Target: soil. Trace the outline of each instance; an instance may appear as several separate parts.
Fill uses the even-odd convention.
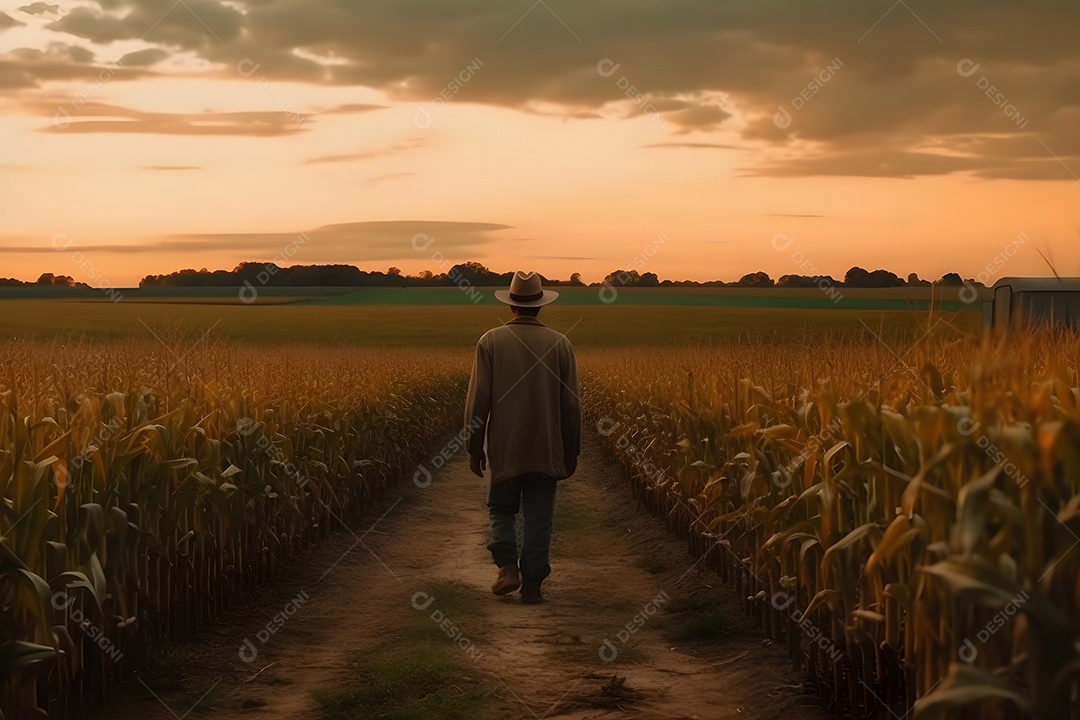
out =
[[[151,682],[135,682],[98,714],[102,717],[145,720],[192,717],[282,719],[321,717],[322,709],[313,691],[345,687],[356,682],[356,660],[394,652],[409,645],[419,624],[454,656],[462,687],[482,695],[474,716],[486,718],[731,718],[821,720],[826,713],[802,687],[786,654],[749,627],[729,588],[687,555],[683,544],[668,536],[659,522],[636,509],[625,479],[595,440],[587,439],[576,476],[559,483],[551,577],[544,584],[544,604],[523,605],[517,593],[498,598],[489,591],[497,571],[487,551],[486,485],[459,460],[435,472],[430,487],[405,486],[359,528],[344,528],[317,548],[281,582],[257,592],[254,600],[168,655]],[[455,639],[438,626],[444,618],[455,634]]]

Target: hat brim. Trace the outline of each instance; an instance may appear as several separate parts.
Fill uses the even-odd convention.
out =
[[[510,290],[498,290],[494,291],[494,295],[499,301],[508,305],[519,307],[540,307],[554,302],[558,298],[559,292],[545,289],[541,298],[531,301],[515,301],[510,299]]]

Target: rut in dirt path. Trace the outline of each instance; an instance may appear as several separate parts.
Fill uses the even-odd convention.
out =
[[[446,690],[449,704],[441,709],[415,690],[397,715],[365,709],[365,700],[345,706],[340,717],[581,718],[783,718],[787,720],[819,720],[824,714],[802,691],[785,654],[748,629],[728,590],[718,588],[717,578],[694,563],[656,521],[637,512],[624,481],[593,440],[587,440],[576,476],[559,483],[551,577],[544,583],[545,604],[521,605],[517,593],[500,599],[489,592],[496,570],[487,551],[486,486],[461,461],[435,472],[429,488],[408,487],[388,501],[384,513],[360,530],[345,532],[322,545],[288,583],[279,583],[258,602],[180,653],[179,689],[157,688],[104,709],[103,716],[122,718],[318,718],[325,712],[314,691],[338,692],[378,681],[370,665],[390,658],[399,683],[430,684],[432,696]],[[437,665],[422,664],[438,655]]]

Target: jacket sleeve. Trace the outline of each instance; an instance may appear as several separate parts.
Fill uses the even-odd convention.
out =
[[[474,454],[483,452],[487,425],[489,420],[492,397],[492,360],[489,347],[482,340],[478,342],[467,395],[465,410],[465,432],[467,453]]]
[[[568,459],[576,459],[580,453],[581,439],[582,410],[576,358],[573,348],[567,340],[563,360],[560,370],[562,376],[561,391],[561,422],[564,457]]]

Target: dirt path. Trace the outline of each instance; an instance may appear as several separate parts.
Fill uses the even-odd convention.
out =
[[[235,611],[228,620],[159,668],[158,677],[172,677],[176,686],[132,694],[104,710],[102,717],[153,719],[209,716],[216,718],[318,718],[322,710],[312,691],[362,685],[363,664],[423,646],[447,657],[448,686],[473,710],[455,718],[773,718],[817,720],[824,715],[803,693],[785,654],[742,625],[745,621],[715,577],[693,565],[681,544],[670,539],[656,521],[636,512],[624,482],[594,442],[587,442],[576,477],[560,484],[551,578],[544,584],[546,603],[535,606],[521,605],[516,594],[498,599],[488,591],[495,571],[488,554],[484,485],[459,461],[436,473],[429,488],[409,488],[388,501],[384,514],[354,534],[347,531],[323,544],[294,576],[259,598],[259,606]],[[265,628],[279,612],[284,625],[271,634]],[[405,711],[396,717],[429,717]]]

